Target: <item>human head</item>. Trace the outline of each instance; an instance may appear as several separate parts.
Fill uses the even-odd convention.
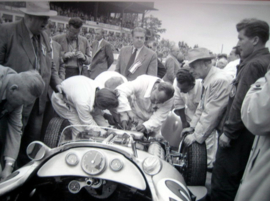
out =
[[[132,30],[132,32],[133,44],[135,48],[140,48],[144,45],[145,41],[145,37],[146,33],[145,29],[141,27],[136,27],[136,28]]]
[[[153,41],[148,41],[147,43],[147,47],[152,50],[156,52],[157,51],[157,47],[158,43],[157,42],[152,40]]]
[[[115,77],[112,77],[106,81],[104,85],[106,89],[107,88],[113,90],[118,86],[122,84],[123,82],[124,84],[124,82],[123,78],[118,76],[113,76]]]
[[[22,72],[18,74],[14,74],[10,75],[10,78],[8,82],[7,87],[6,96],[9,107],[14,109],[22,105],[26,106],[31,104],[34,103],[35,99],[39,97],[42,93],[45,87],[45,83],[40,75],[37,71],[31,70],[32,71],[28,71]]]
[[[24,17],[25,23],[27,27],[31,32],[31,33],[35,35],[39,35],[40,34],[42,30],[44,30],[46,25],[47,25],[49,17],[52,16],[56,16],[57,14],[57,12],[52,10],[50,10],[49,2],[41,1],[33,1],[29,2],[26,2],[26,7],[24,8],[20,8],[20,9],[25,15]]]
[[[71,40],[75,40],[78,36],[81,30],[82,24],[83,26],[83,21],[78,17],[73,17],[75,18],[71,18],[69,21],[69,25],[67,33],[68,38]]]
[[[233,47],[233,48],[230,53],[228,59],[229,62],[233,61],[240,58],[240,54],[237,47]]]
[[[96,92],[95,100],[95,104],[98,108],[102,110],[115,108],[118,107],[119,103],[118,101],[118,97],[115,91],[105,88],[101,89]]]
[[[178,47],[174,45],[174,47],[173,45],[170,49],[170,54],[176,58],[177,58],[178,55],[180,51],[179,47]]]
[[[51,36],[54,29],[55,28],[53,22],[50,20],[48,20],[48,23],[45,28],[47,28],[45,30],[49,37]]]
[[[98,42],[99,41],[102,39],[104,34],[104,30],[100,28],[99,28],[95,30],[95,35],[96,33],[95,38]]]
[[[177,58],[177,59],[180,64],[184,64],[183,63],[185,59],[184,55],[182,54],[184,53],[179,52],[176,58]]]
[[[177,85],[181,92],[183,93],[187,93],[192,89],[193,89],[195,84],[195,80],[191,73],[190,73],[188,69],[179,69],[176,74]]]
[[[265,45],[269,38],[269,25],[264,21],[251,18],[253,19],[245,19],[238,23],[236,26],[238,33],[238,41],[237,46],[239,50],[241,58],[243,59],[248,57],[250,55],[256,50],[265,47]]]
[[[150,99],[152,104],[161,104],[165,102],[171,98],[173,97],[174,93],[174,89],[172,85],[170,83],[166,82],[161,82],[159,81],[155,83],[151,92]]]
[[[191,72],[195,79],[199,78],[203,79],[205,78],[212,67],[212,59],[214,58],[213,54],[211,54],[209,50],[205,48],[194,48],[188,52],[187,57],[186,57],[189,62],[189,67],[190,67],[189,71]]]
[[[221,69],[222,69],[228,64],[228,60],[224,58],[220,58],[217,62],[216,67],[217,67]]]

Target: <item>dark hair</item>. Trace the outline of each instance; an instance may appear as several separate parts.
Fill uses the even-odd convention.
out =
[[[83,21],[78,17],[73,17],[75,18],[71,18],[69,21],[69,26],[72,26],[77,29],[82,27],[83,23]]]
[[[119,103],[118,101],[118,97],[116,93],[116,92],[106,88],[100,89],[102,90],[97,91],[96,95],[96,99],[95,101],[97,105],[103,108],[110,109],[110,108],[114,108],[118,107]]]
[[[179,69],[176,74],[176,78],[178,83],[182,84],[184,83],[188,83],[190,85],[194,85],[195,83],[195,79],[189,71],[188,69]]]
[[[265,44],[269,39],[269,25],[264,21],[252,18],[253,19],[245,19],[238,23],[236,26],[238,32],[244,29],[245,31],[245,36],[249,37],[253,37],[258,36],[263,44]]]
[[[174,93],[174,88],[170,83],[166,82],[160,82],[158,85],[158,91],[164,91],[167,96],[168,100],[173,97]]]
[[[227,59],[227,54],[218,54],[217,57],[219,59],[223,58]]]

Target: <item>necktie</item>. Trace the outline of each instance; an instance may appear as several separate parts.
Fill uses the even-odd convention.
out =
[[[40,71],[40,49],[39,42],[38,38],[39,39],[37,35],[35,35],[32,37],[33,43],[33,44],[35,52],[36,57],[35,64],[35,71],[36,69],[39,73]]]
[[[126,74],[125,74],[127,77],[129,69],[132,65],[134,62],[136,57],[137,49],[135,49],[130,58],[126,69]]]

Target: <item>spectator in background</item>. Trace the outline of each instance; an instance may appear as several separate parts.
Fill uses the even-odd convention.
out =
[[[234,200],[241,179],[247,162],[248,160],[254,137],[244,125],[241,119],[241,107],[245,96],[251,85],[259,78],[264,76],[267,71],[267,67],[270,62],[270,55],[269,50],[264,47],[269,38],[269,25],[263,21],[255,19],[245,19],[236,25],[238,33],[238,46],[242,62],[240,64],[237,70],[237,75],[230,93],[229,103],[227,108],[226,119],[223,129],[223,132],[219,139],[219,146],[217,154],[212,176],[212,182],[211,199],[214,200],[227,201]]]
[[[93,79],[94,79],[101,73],[108,70],[109,66],[110,67],[114,60],[114,58],[110,43],[104,39],[103,40],[104,30],[100,28],[96,30],[96,35],[95,40],[92,45],[92,62],[90,66],[90,78]]]
[[[170,50],[170,53],[166,59],[165,63],[166,73],[162,79],[167,82],[170,82],[172,84],[176,76],[176,72],[180,69],[180,65],[177,59],[178,53],[179,55],[180,49],[176,46],[172,46]]]
[[[45,88],[41,96],[37,98],[34,104],[25,105],[23,111],[23,121],[24,129],[19,157],[18,158],[18,167],[22,166],[27,163],[29,159],[25,151],[30,142],[37,140],[40,140],[42,124],[48,98],[48,87],[50,82],[53,89],[57,91],[56,86],[60,84],[61,80],[60,80],[57,72],[52,64],[50,40],[44,30],[44,29],[48,22],[49,17],[57,15],[57,11],[51,11],[48,2],[40,1],[34,2],[26,2],[26,7],[20,9],[25,14],[22,20],[12,23],[7,23],[0,25],[1,32],[0,33],[0,65],[8,66],[18,73],[30,70],[36,70],[42,77],[45,84]]]
[[[63,60],[65,64],[65,79],[66,79],[72,76],[79,75],[87,75],[88,77],[87,66],[84,66],[90,64],[91,59],[90,52],[90,46],[86,38],[79,35],[83,22],[80,18],[71,18],[69,21],[69,25],[67,33],[66,33],[59,35],[53,37],[53,41],[54,40],[60,44],[62,48],[62,53],[61,55]]]
[[[228,73],[234,78],[236,77],[237,65],[239,65],[240,61],[240,54],[237,47],[233,47],[233,48],[230,53],[228,60],[229,63],[227,64],[223,70],[224,70],[224,72]]]
[[[270,73],[269,69],[265,77],[266,78],[261,78],[254,83],[249,90],[246,95],[243,102],[241,112],[241,117],[243,122],[246,127],[255,137],[253,145],[245,171],[243,178],[243,181],[238,190],[235,201],[245,201],[270,200],[270,190],[269,192],[270,179],[269,175],[270,169],[270,127],[269,123],[270,115]]]
[[[179,52],[176,58],[177,58],[178,61],[180,65],[180,67],[183,67],[185,58],[182,52]]]
[[[230,85],[233,79],[228,75],[224,74],[221,69],[219,69],[213,66],[211,61],[214,55],[209,52],[206,48],[196,48],[189,51],[187,56],[188,62],[189,60],[190,71],[195,78],[196,79],[200,78],[203,79],[203,88],[201,100],[192,119],[190,124],[190,128],[187,128],[182,131],[183,134],[186,130],[194,132],[185,138],[185,143],[189,145],[196,141],[196,142],[201,143],[205,142],[207,151],[207,164],[208,168],[212,168],[216,153],[217,147],[217,134],[218,126],[224,114],[224,112],[228,103],[228,98],[230,90]]]
[[[188,69],[179,69],[177,73],[176,72],[176,77],[173,84],[175,89],[174,102],[174,108],[175,108],[174,112],[179,116],[180,116],[183,128],[190,127],[190,123],[194,115],[198,105],[201,99],[202,91],[202,83],[201,79],[197,79],[195,80],[191,73],[190,73]]]
[[[131,46],[123,47],[120,52],[117,63],[115,71],[116,71],[123,75],[130,81],[134,80],[135,79],[140,75],[146,74],[149,75],[157,76],[157,56],[155,52],[151,50],[144,46],[145,38],[145,29],[140,27],[136,27],[132,32],[133,44],[133,46]]]
[[[217,67],[221,69],[224,69],[225,67],[228,63],[227,59],[223,58],[221,58],[217,60],[216,68]]]
[[[8,67],[0,66],[0,134],[1,132],[0,139],[0,180],[5,178],[10,175],[12,171],[19,152],[21,141],[23,124],[22,123],[22,115],[23,105],[33,104],[37,98],[41,95],[43,91],[45,86],[44,82],[41,77],[37,71],[28,71],[22,72],[18,74],[13,70]],[[1,161],[5,161],[4,169],[1,171]]]
[[[161,78],[165,75],[166,71],[166,68],[165,67],[159,59],[160,58],[157,58],[158,66],[158,70],[157,75],[160,79]],[[157,44],[158,44],[157,42],[152,40],[153,41],[148,41],[146,45],[147,47],[157,53]]]

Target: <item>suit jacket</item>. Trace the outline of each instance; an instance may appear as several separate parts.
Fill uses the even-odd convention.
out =
[[[163,78],[162,79],[167,82],[170,82],[172,84],[176,76],[177,71],[180,69],[180,65],[178,61],[174,56],[170,55],[169,55],[166,60],[165,64],[166,72]]]
[[[4,146],[4,150],[0,150],[0,157],[5,156],[14,159],[15,161],[19,152],[20,145],[22,133],[22,106],[16,108],[11,111],[5,112],[5,103],[0,109],[0,141],[2,138],[2,142],[0,142],[0,147]],[[8,81],[7,75],[12,74],[17,74],[15,71],[7,67],[1,66],[0,64],[0,102],[1,104],[3,97],[4,99],[7,97],[4,97],[4,91],[5,93],[7,87]],[[1,151],[5,151],[2,154]]]
[[[80,74],[83,74],[83,69],[83,65],[89,65],[91,61],[90,48],[90,46],[87,39],[86,38],[79,35],[78,38],[78,50],[82,52],[86,57],[86,60],[78,66],[79,68]],[[60,34],[62,35],[57,35],[53,37],[53,40],[60,44],[62,49],[61,56],[64,61],[63,57],[66,52],[69,52],[69,45],[67,39],[66,34]]]
[[[118,60],[115,71],[116,71],[123,75],[130,81],[135,79],[139,76],[145,74],[150,75],[157,76],[157,56],[155,52],[151,50],[144,46],[141,50],[139,54],[134,62],[134,64],[138,63],[140,64],[136,71],[133,73],[128,72],[126,76],[126,69],[130,58],[132,54],[133,46],[126,46],[128,47],[123,47],[120,51],[119,57]]]
[[[92,62],[90,68],[90,77],[91,79],[95,79],[99,74],[107,70],[113,62],[114,60],[114,58],[110,43],[103,39],[100,45],[100,47],[98,47],[99,43],[98,41],[94,41],[92,45]]]
[[[8,66],[15,70],[18,73],[30,70],[35,69],[35,53],[30,36],[29,32],[26,27],[23,18],[23,20],[17,22],[11,23],[1,24],[0,27],[1,32],[0,33],[0,65]],[[61,82],[57,73],[57,72],[52,64],[51,54],[51,50],[49,38],[43,30],[40,35],[40,41],[42,52],[40,55],[41,65],[40,73],[45,83],[45,88],[42,94],[38,99],[39,103],[39,114],[43,113],[45,109],[47,99],[47,95],[49,84],[50,83],[54,90],[55,86]],[[28,116],[30,114],[32,107],[24,108],[24,116]]]

